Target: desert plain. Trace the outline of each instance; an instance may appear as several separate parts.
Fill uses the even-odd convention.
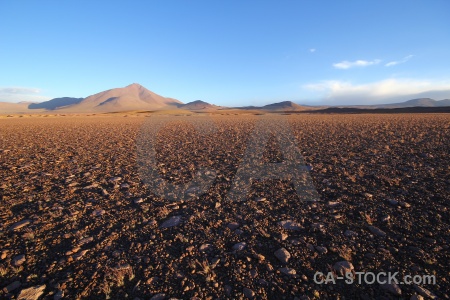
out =
[[[151,123],[155,113],[131,113],[84,115],[14,115],[0,117],[0,298],[5,299],[392,299],[450,298],[450,163],[450,114],[279,114],[288,122],[319,197],[318,201],[301,201],[291,182],[279,179],[255,180],[244,201],[227,201],[227,196],[258,120],[265,115],[236,113],[159,115],[169,121],[157,134],[155,149],[158,171],[162,178],[174,184],[189,182],[200,168],[215,170],[212,183],[204,193],[178,201],[168,201],[145,184],[138,169],[138,143],[143,126]],[[346,284],[343,280],[327,284],[317,284],[317,272],[339,274],[345,272],[397,272],[404,275],[435,275],[435,284]],[[283,161],[283,153],[277,146],[276,139],[269,139],[262,158],[267,164]],[[217,130],[207,135],[199,135],[191,121],[201,122],[207,118],[215,122]]]

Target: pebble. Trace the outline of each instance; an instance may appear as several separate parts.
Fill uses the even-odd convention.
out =
[[[296,274],[296,270],[291,268],[285,267],[281,268],[280,267],[279,271],[284,274],[289,276],[294,275]]]
[[[38,300],[39,297],[43,294],[46,287],[46,285],[42,285],[38,286],[32,287],[25,289],[23,289],[20,293],[17,298],[17,300]]]
[[[21,286],[21,283],[19,281],[15,281],[13,282],[4,288],[3,290],[5,293],[9,293],[13,291]]]
[[[248,288],[244,288],[243,291],[245,297],[249,299],[253,299],[254,295],[255,297],[255,292],[252,290]]]
[[[212,245],[210,244],[204,243],[206,244],[202,244],[199,248],[199,251],[204,252],[208,251],[212,249]]]
[[[31,222],[31,220],[27,219],[20,221],[13,224],[9,229],[9,231],[14,231],[26,226],[30,224]]]
[[[97,217],[100,216],[104,215],[106,212],[105,210],[101,209],[97,209],[96,211],[95,209],[92,213],[92,215]]]
[[[236,243],[238,244],[233,245],[232,249],[236,251],[240,251],[244,249],[245,249],[245,248],[247,244],[244,242],[239,242],[241,243]]]
[[[354,237],[358,236],[358,233],[354,231],[350,230],[346,230],[344,233],[345,236],[348,237]]]
[[[172,227],[177,226],[181,223],[181,216],[173,216],[163,222],[160,226],[160,228],[168,228]]]
[[[374,226],[370,226],[372,225],[368,226],[369,231],[374,234],[379,236],[384,237],[386,236],[386,233],[380,229]]]
[[[227,226],[229,229],[234,231],[235,230],[240,227],[239,223],[235,222],[232,222],[227,225]]]
[[[413,294],[415,295],[411,296],[410,300],[422,300],[424,299],[423,296],[417,294]]]
[[[274,252],[275,257],[281,262],[285,264],[288,263],[289,260],[291,256],[289,252],[284,248],[281,248]]]
[[[290,220],[286,220],[284,221],[280,221],[279,224],[281,226],[285,229],[288,230],[292,230],[297,231],[302,229],[302,228],[299,224],[294,221]]]
[[[24,254],[19,255],[15,256],[12,260],[12,265],[17,267],[18,266],[22,265],[26,260],[26,258]]]
[[[397,200],[391,199],[389,199],[387,200],[389,204],[393,206],[397,206],[399,202]]]
[[[162,300],[166,299],[166,294],[162,293],[158,293],[160,294],[157,294],[151,297],[150,300]]]
[[[326,247],[319,246],[315,246],[315,249],[321,254],[326,254],[328,251]]]
[[[426,289],[420,286],[416,285],[413,286],[413,287],[416,292],[422,296],[428,298],[433,299],[437,299],[437,296],[433,294],[433,293]]]
[[[334,264],[333,269],[339,274],[343,276],[345,276],[346,273],[352,273],[350,272],[354,271],[354,267],[351,262],[344,260],[345,261],[341,261]]]
[[[381,288],[396,296],[400,296],[402,292],[400,288],[396,283],[392,282],[391,283],[385,282],[387,283],[382,283],[380,284]],[[387,281],[387,278],[384,278],[381,280],[382,282]]]

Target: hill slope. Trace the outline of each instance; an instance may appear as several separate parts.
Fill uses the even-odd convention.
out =
[[[200,100],[196,100],[185,104],[181,104],[177,106],[180,108],[190,110],[198,110],[213,109],[217,109],[218,107],[218,106],[210,104],[210,103]]]
[[[92,95],[73,105],[60,109],[69,112],[113,112],[137,110],[152,110],[166,108],[173,108],[182,102],[175,99],[163,97],[146,89],[147,88],[135,83],[122,88],[118,88],[112,89]]]

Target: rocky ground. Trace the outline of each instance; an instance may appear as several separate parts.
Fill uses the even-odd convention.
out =
[[[158,132],[155,146],[159,175],[175,184],[190,182],[198,169],[209,168],[214,180],[205,193],[175,202],[162,198],[144,184],[137,167],[137,145],[144,125],[150,123],[154,115],[139,114],[126,116],[118,115],[103,116],[12,117],[0,119],[0,299],[184,299],[393,299],[450,298],[450,214],[448,209],[450,198],[450,114],[346,115],[286,115],[320,198],[317,202],[302,201],[290,181],[274,179],[255,181],[249,194],[243,202],[227,201],[227,196],[258,118],[265,116],[245,115],[212,116],[218,130],[208,135],[199,135],[189,120],[206,120],[195,116],[166,116],[171,123]],[[436,275],[436,284],[347,284],[342,280],[327,285],[314,282],[316,271],[326,274],[331,271],[336,275],[347,272],[398,272],[405,275]],[[283,154],[272,137],[264,150],[264,162],[283,162]]]

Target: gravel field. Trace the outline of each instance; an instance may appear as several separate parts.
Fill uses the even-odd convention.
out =
[[[311,181],[319,196],[318,201],[302,201],[291,181],[279,179],[254,180],[248,195],[241,201],[230,201],[227,197],[237,171],[242,165],[247,147],[262,115],[160,116],[153,114],[109,114],[111,115],[7,117],[0,118],[0,299],[334,299],[448,299],[450,295],[450,163],[450,114],[332,115],[279,115],[288,121]],[[194,188],[186,191],[186,198],[175,202],[162,197],[144,182],[138,167],[138,146],[143,130],[156,119],[164,119],[167,124],[155,136],[155,156],[158,174],[172,184],[190,183],[198,170],[209,169],[210,184],[202,194]],[[358,283],[348,284],[343,280],[325,284],[314,282],[325,279],[316,272],[342,274],[348,272],[399,272],[398,280],[404,275],[435,275],[435,284]],[[283,162],[283,153],[272,135],[262,153],[265,164]],[[200,135],[193,124],[207,124],[205,120],[213,121],[217,129],[207,135]]]

